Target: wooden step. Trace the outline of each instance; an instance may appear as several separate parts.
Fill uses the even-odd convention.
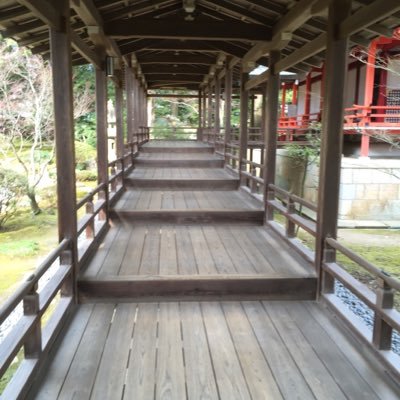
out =
[[[204,146],[194,147],[190,146],[186,147],[171,147],[165,146],[159,145],[161,146],[142,146],[140,151],[144,153],[214,153],[214,148],[209,146]]]
[[[241,210],[235,209],[223,209],[219,210],[213,209],[158,209],[156,210],[111,210],[110,215],[111,219],[115,221],[120,221],[132,223],[136,222],[141,223],[151,222],[160,223],[188,224],[197,223],[222,223],[235,224],[258,225],[263,225],[264,212],[261,210],[245,209]]]
[[[317,280],[315,276],[289,277],[276,274],[270,275],[215,275],[201,276],[197,275],[129,276],[109,276],[102,278],[87,278],[78,280],[79,302],[109,302],[113,303],[131,301],[205,300],[226,299],[248,300],[253,299],[284,300],[315,300]]]
[[[131,187],[143,189],[152,189],[159,190],[157,189],[173,190],[175,189],[184,190],[237,190],[239,186],[239,179],[233,178],[229,179],[225,178],[188,179],[174,178],[170,179],[154,178],[139,178],[130,176],[126,178],[125,182],[128,187]]]
[[[135,160],[135,166],[142,167],[155,167],[159,168],[163,167],[168,168],[180,168],[178,167],[187,168],[223,168],[224,164],[224,160],[220,159],[198,159],[186,160],[178,159],[174,160],[168,159],[162,159],[140,158],[140,157]]]

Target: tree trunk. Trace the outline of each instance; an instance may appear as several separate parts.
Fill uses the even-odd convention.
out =
[[[28,190],[27,193],[27,195],[30,201],[30,205],[32,213],[35,215],[36,215],[40,214],[42,210],[40,208],[36,199],[36,195],[34,190]]]

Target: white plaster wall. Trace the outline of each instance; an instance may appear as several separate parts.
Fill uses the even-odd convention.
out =
[[[311,87],[311,96],[310,113],[317,113],[320,111],[321,93],[321,81],[316,81],[318,82],[313,83]]]
[[[400,89],[400,60],[395,60],[391,59],[388,63],[388,68],[387,87],[388,91],[392,90],[393,89]]]
[[[366,70],[366,66],[364,65],[362,65],[360,69],[360,76],[359,95],[359,99],[358,104],[362,105],[364,104],[365,92],[365,88]]]
[[[305,85],[301,85],[303,86],[299,86],[298,93],[298,106],[297,111],[298,109],[298,115],[300,115],[304,114],[305,102]]]

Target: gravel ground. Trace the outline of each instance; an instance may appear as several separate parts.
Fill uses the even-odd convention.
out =
[[[352,293],[339,282],[337,280],[335,283],[335,293],[358,318],[363,321],[368,328],[372,330],[373,328],[373,312],[360,300]],[[392,349],[396,354],[400,355],[400,336],[398,332],[394,331],[392,335]]]

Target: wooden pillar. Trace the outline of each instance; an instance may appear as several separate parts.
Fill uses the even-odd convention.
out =
[[[202,128],[204,128],[206,127],[207,117],[207,99],[206,92],[205,89],[202,93],[202,99],[203,105],[202,110],[203,114],[202,119]]]
[[[97,163],[98,183],[108,183],[108,146],[107,123],[107,77],[105,69],[96,69],[95,73],[96,77],[96,113],[97,135]]]
[[[292,103],[293,105],[297,105],[298,99],[298,81],[296,80],[293,84],[293,88]]]
[[[321,287],[321,283],[324,242],[327,237],[336,238],[339,201],[340,175],[341,165],[343,134],[344,102],[345,85],[347,70],[348,44],[348,37],[342,37],[338,35],[340,23],[349,16],[351,9],[351,0],[332,0],[329,7],[326,60],[325,65],[327,78],[325,82],[325,98],[322,122],[322,132],[318,200],[317,225],[316,256],[316,265],[317,271],[320,275],[319,283]],[[331,288],[330,284],[322,285]]]
[[[219,134],[220,128],[221,127],[220,120],[220,106],[221,88],[221,84],[220,79],[216,76],[215,83],[215,121],[214,125],[216,134]]]
[[[225,73],[225,101],[224,118],[225,136],[224,141],[226,146],[231,140],[231,119],[232,97],[232,87],[233,73],[233,69],[228,67],[227,65]]]
[[[305,105],[304,114],[306,115],[305,119],[308,121],[311,108],[311,94],[312,78],[312,74],[310,71],[307,75],[306,80],[306,86],[305,101]]]
[[[197,136],[197,140],[200,141],[202,140],[202,127],[203,123],[202,122],[203,115],[202,104],[203,106],[202,97],[202,92],[200,89],[198,92],[198,123]]]
[[[74,294],[76,300],[76,279],[78,272],[77,241],[76,179],[75,174],[74,122],[73,113],[73,97],[72,74],[70,21],[70,9],[68,0],[60,0],[56,7],[62,17],[60,31],[50,27],[50,44],[53,86],[55,131],[57,178],[57,196],[58,234],[60,243],[64,238],[71,240],[71,248],[73,271],[73,287],[65,288],[64,294],[70,295]]]
[[[264,205],[268,197],[269,189],[269,185],[275,183],[276,158],[278,127],[278,115],[279,101],[280,81],[279,72],[275,71],[275,64],[280,60],[280,52],[276,50],[270,52],[270,56],[269,75],[267,84],[266,113],[266,124],[264,144],[265,148],[264,167],[263,175],[264,181]],[[271,221],[273,218],[273,210],[269,207],[265,207],[266,219]]]
[[[134,131],[134,115],[133,82],[133,71],[132,67],[127,65],[125,69],[126,94],[127,119],[127,141],[132,143]]]
[[[250,110],[250,127],[255,127],[255,101],[256,95],[254,94],[250,96],[250,105],[251,103]]]
[[[208,128],[211,128],[212,126],[212,90],[211,86],[209,86],[208,91],[208,97],[207,114],[207,124]]]
[[[369,107],[372,105],[373,101],[374,88],[375,72],[375,68],[377,45],[378,40],[373,40],[370,44],[368,51],[368,56],[366,70],[365,86],[364,101],[364,106]],[[369,149],[370,139],[368,135],[362,133],[361,140],[361,146],[360,157],[368,157],[369,153]],[[363,112],[364,119],[364,123],[368,116],[370,111],[366,108]]]
[[[118,159],[124,155],[124,141],[123,118],[123,94],[122,83],[118,82],[115,86],[115,103],[116,125],[116,153]]]
[[[281,118],[284,118],[285,116],[286,98],[286,84],[284,83],[282,83],[282,87],[281,104]]]
[[[240,103],[240,139],[239,162],[239,170],[241,171],[246,168],[246,164],[243,164],[242,160],[247,158],[248,134],[248,118],[249,96],[249,92],[244,88],[249,78],[249,74],[246,72],[242,72],[241,75]]]

